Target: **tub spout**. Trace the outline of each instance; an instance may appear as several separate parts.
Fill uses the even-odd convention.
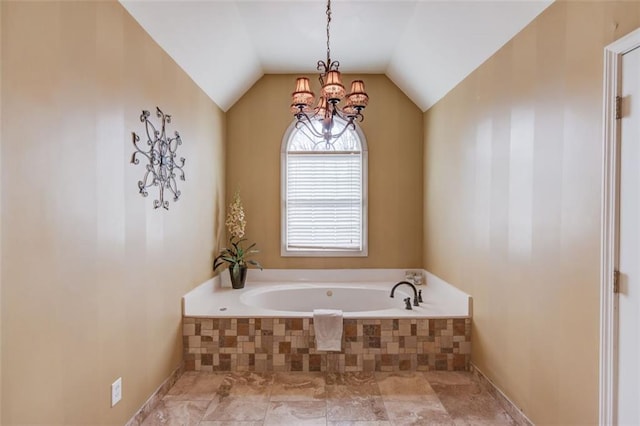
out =
[[[419,306],[418,292],[417,291],[416,287],[411,283],[407,281],[401,281],[394,285],[391,291],[390,297],[394,298],[394,293],[396,288],[401,285],[405,284],[410,286],[412,289],[414,293],[413,304],[413,306]]]

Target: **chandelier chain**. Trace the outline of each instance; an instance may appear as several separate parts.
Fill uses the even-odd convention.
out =
[[[327,14],[327,24],[326,28],[327,40],[327,64],[328,66],[331,62],[330,57],[330,33],[331,11],[331,0],[328,0],[327,5],[326,16]]]

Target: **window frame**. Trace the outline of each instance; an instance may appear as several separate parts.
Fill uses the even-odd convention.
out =
[[[360,250],[326,250],[298,249],[292,250],[287,248],[286,240],[287,238],[287,207],[286,203],[287,185],[287,159],[289,142],[297,130],[295,119],[288,127],[283,136],[281,144],[281,158],[280,162],[281,174],[280,200],[281,230],[281,257],[368,257],[368,150],[366,138],[360,127],[355,123],[355,131],[360,143],[361,153],[361,187],[362,195],[361,241],[362,245]]]

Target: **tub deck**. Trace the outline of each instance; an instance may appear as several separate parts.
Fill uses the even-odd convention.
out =
[[[355,287],[388,290],[387,297],[395,283],[404,280],[404,270],[369,270],[342,271],[312,270],[302,272],[298,270],[250,270],[245,289],[231,289],[226,271],[196,288],[183,297],[183,316],[199,318],[312,318],[312,310],[298,311],[293,308],[287,310],[273,310],[243,304],[243,294],[273,287],[317,288],[338,289],[346,287]],[[431,274],[425,272],[427,285],[417,286],[422,292],[424,302],[411,310],[405,310],[402,298],[413,295],[409,286],[402,286],[397,289],[395,297],[397,308],[369,311],[351,311],[343,308],[345,318],[365,318],[369,319],[390,318],[466,318],[472,316],[472,300],[470,296]],[[339,282],[340,278],[348,278],[348,282]]]

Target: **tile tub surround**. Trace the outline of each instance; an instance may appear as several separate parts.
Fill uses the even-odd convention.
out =
[[[313,318],[203,318],[183,317],[183,332],[185,371],[312,371],[320,372],[397,371],[468,370],[471,350],[471,318],[437,319],[345,319],[341,352],[316,351]]]
[[[144,421],[143,426],[168,425],[230,425],[234,424],[253,425],[321,425],[325,426],[352,425],[390,426],[395,425],[519,425],[477,381],[470,372],[377,372],[362,373],[276,372],[262,373],[246,372],[211,373],[203,372],[186,372]]]
[[[471,325],[472,303],[470,296],[426,271],[421,271],[426,278],[426,284],[418,287],[423,293],[424,303],[413,310],[405,310],[400,299],[398,308],[371,311],[345,312],[342,352],[316,351],[312,311],[274,310],[244,304],[242,295],[246,292],[284,287],[297,288],[301,287],[328,286],[338,290],[342,285],[365,288],[362,298],[378,296],[382,293],[367,291],[373,288],[384,289],[385,299],[395,283],[404,280],[406,270],[394,269],[317,270],[253,270],[249,271],[246,288],[234,291],[228,282],[228,274],[222,274],[200,285],[183,297],[183,332],[185,369],[199,371],[316,371],[347,372],[351,371],[468,370],[471,348]],[[291,299],[292,307],[298,308],[301,304]]]

